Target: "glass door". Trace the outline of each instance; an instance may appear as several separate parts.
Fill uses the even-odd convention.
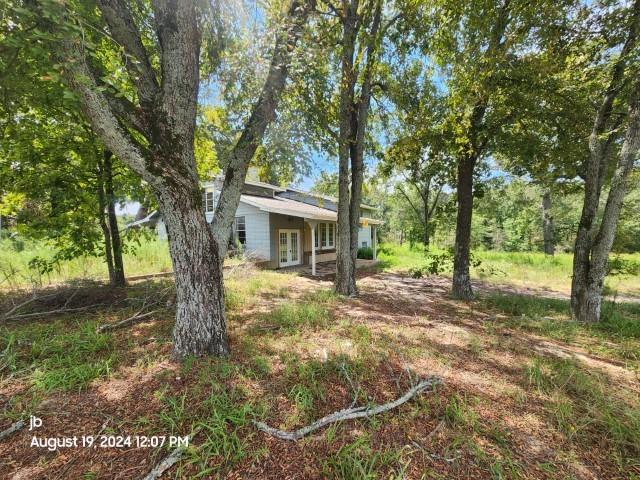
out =
[[[300,263],[300,230],[284,229],[279,230],[279,248],[278,252],[279,256],[279,266],[282,267],[297,265]]]

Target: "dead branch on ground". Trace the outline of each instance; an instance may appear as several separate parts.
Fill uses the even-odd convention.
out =
[[[19,420],[11,425],[11,426],[1,432],[0,433],[0,440],[1,440],[8,436],[24,427],[24,422],[23,420]]]
[[[144,319],[152,315],[159,310],[154,310],[144,313],[138,312],[132,316],[112,324],[104,324],[97,327],[97,333],[102,333],[106,331],[114,330],[128,326]]]
[[[24,301],[14,306],[9,310],[2,315],[3,320],[10,318],[14,314],[20,310],[33,302],[53,297],[58,294],[51,294],[39,296],[34,292],[31,297]]]
[[[269,426],[262,422],[253,421],[258,429],[272,436],[285,440],[296,441],[317,430],[333,423],[353,419],[370,417],[393,409],[405,403],[417,395],[429,391],[433,391],[435,386],[442,383],[440,379],[436,377],[430,377],[421,381],[410,389],[401,397],[395,400],[382,405],[372,406],[366,406],[344,409],[326,416],[309,425],[292,432],[283,431]]]
[[[101,307],[106,305],[103,303],[99,303],[97,304],[87,305],[82,307],[68,308],[60,308],[52,310],[22,314],[18,314],[11,316],[7,316],[3,317],[3,320],[14,320],[30,318],[37,317],[41,317],[59,314],[74,313],[85,311],[95,308]]]
[[[186,447],[179,446],[175,449],[166,457],[157,464],[142,480],[156,480],[162,476],[164,472],[170,468],[179,461],[183,454]],[[197,427],[189,436],[189,442],[200,431],[200,427]]]

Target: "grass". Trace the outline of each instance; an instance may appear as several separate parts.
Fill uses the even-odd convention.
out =
[[[504,321],[509,326],[566,342],[572,342],[580,339],[585,340],[589,348],[601,354],[627,361],[629,367],[640,368],[640,304],[604,302],[602,310],[602,319],[599,323],[587,324],[571,320],[569,302],[564,300],[536,297],[525,295],[493,294],[483,297],[481,301],[486,307],[497,310],[508,317]]]
[[[525,366],[523,375],[526,383],[536,389],[547,402],[555,428],[566,436],[569,441],[578,441],[591,445],[596,438],[612,447],[618,461],[640,457],[640,408],[636,405],[630,405],[616,397],[612,392],[612,387],[608,379],[599,372],[586,370],[572,360],[538,357],[530,364]]]
[[[60,422],[86,422],[86,400],[98,400],[97,411],[116,411],[106,432],[115,434],[184,436],[198,431],[184,457],[169,475],[175,478],[259,478],[265,472],[284,479],[296,472],[304,476],[340,479],[413,478],[541,478],[560,479],[576,477],[571,464],[595,465],[603,478],[630,478],[640,459],[640,407],[634,390],[609,375],[580,363],[535,353],[522,332],[529,332],[577,346],[584,346],[606,357],[621,359],[631,375],[640,349],[640,306],[628,304],[606,304],[601,324],[583,325],[570,321],[567,301],[515,295],[488,295],[452,314],[449,297],[409,298],[389,290],[388,304],[366,295],[367,303],[337,296],[325,285],[310,289],[307,282],[298,286],[294,275],[244,268],[233,269],[225,283],[232,354],[224,359],[190,357],[180,364],[170,363],[171,312],[125,330],[95,334],[96,324],[126,315],[111,305],[96,312],[0,324],[0,394],[4,399],[2,428],[11,420],[42,411],[38,405],[47,398],[63,399],[71,418]],[[278,428],[292,431],[327,414],[350,406],[355,398],[358,406],[389,401],[404,393],[410,381],[432,373],[446,378],[444,385],[389,412],[370,419],[337,423],[292,445],[267,437],[255,428],[254,419]],[[79,456],[68,472],[73,478],[108,477],[115,471],[131,470],[138,478],[170,450],[165,449],[117,456],[107,465],[97,454],[90,462]],[[522,436],[544,443],[553,454],[531,461],[532,454]],[[128,286],[128,298],[168,286],[166,281]],[[412,256],[386,257],[386,268],[399,268]],[[38,461],[56,475],[53,459],[41,457]],[[123,389],[119,398],[107,398],[114,389]],[[505,326],[517,332],[505,336]],[[363,281],[363,292],[372,287]]]
[[[258,270],[250,267],[246,267],[237,272],[232,272],[225,277],[225,304],[227,309],[233,311],[240,311],[251,306],[262,297],[285,297],[287,285],[291,278],[291,276],[268,270]]]
[[[395,479],[404,478],[405,467],[402,462],[402,449],[395,449],[389,448],[373,449],[370,436],[361,436],[353,442],[345,444],[322,462],[323,468],[323,474],[325,478],[348,480],[372,480],[380,478]]]
[[[567,253],[559,253],[554,256],[550,256],[537,252],[521,252],[477,251],[473,254],[481,263],[479,267],[471,269],[472,277],[494,283],[498,283],[524,287],[533,287],[568,292],[571,284],[572,255]],[[378,258],[386,269],[396,271],[405,271],[426,264],[426,259],[422,245],[416,244],[413,248],[408,244],[401,245],[385,243],[381,245]],[[605,285],[607,293],[613,296],[617,294],[627,294],[640,295],[640,275],[622,274],[607,277]],[[640,263],[640,253],[615,255],[614,258]],[[435,255],[444,251],[433,246],[430,252]]]
[[[58,264],[51,273],[42,275],[34,269],[29,267],[30,260],[36,257],[51,261],[56,251],[45,242],[25,241],[20,243],[18,248],[11,240],[0,240],[0,288],[14,288],[33,285],[40,286],[69,281],[75,279],[89,279],[96,280],[108,278],[108,273],[104,261],[99,257],[83,256],[70,261],[65,261]],[[123,256],[125,275],[130,276],[173,271],[167,242],[155,239],[142,240],[140,245],[132,244]]]
[[[108,376],[118,361],[111,334],[96,334],[97,322],[77,321],[66,319],[60,319],[50,322],[29,324],[22,328],[12,329],[0,328],[0,351],[2,351],[2,379],[18,374],[27,374],[34,388],[46,392],[57,390],[68,391],[79,391],[85,389],[94,379]]]
[[[301,302],[297,303],[289,303],[281,305],[277,307],[269,313],[262,315],[266,323],[274,325],[277,328],[289,333],[297,331],[303,328],[318,328],[327,326],[330,318],[330,314],[328,308],[324,305],[317,303],[312,303]]]
[[[11,240],[3,239],[0,243],[0,289],[11,289],[34,286],[38,287],[77,280],[103,280],[108,278],[107,269],[102,257],[88,256],[82,256],[72,260],[59,262],[50,273],[40,274],[37,269],[29,267],[29,262],[34,258],[38,257],[47,260],[53,259],[56,250],[50,245],[41,241],[24,241],[17,244]],[[167,241],[141,237],[139,243],[130,242],[123,255],[124,268],[126,277],[169,272],[173,270]],[[234,265],[240,262],[236,259],[227,259],[224,265]]]

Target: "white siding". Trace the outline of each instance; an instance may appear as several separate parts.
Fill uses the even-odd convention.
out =
[[[371,247],[372,247],[371,232],[371,226],[369,225],[366,227],[360,227],[358,233],[358,248],[363,247],[363,242],[366,242],[366,246]]]
[[[156,230],[158,238],[158,239],[163,240],[167,240],[167,233],[166,226],[161,217],[157,222],[156,226]]]
[[[256,257],[266,261],[270,259],[270,241],[269,234],[270,230],[269,221],[269,213],[260,210],[256,207],[240,202],[237,210],[235,216],[244,216],[246,227],[246,253],[255,258]]]

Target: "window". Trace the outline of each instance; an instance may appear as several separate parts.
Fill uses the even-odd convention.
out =
[[[319,223],[315,228],[315,240],[314,244],[316,249],[330,249],[335,247],[335,225],[332,223]]]
[[[246,246],[246,225],[244,216],[234,217],[234,227],[233,225],[234,241],[236,243],[240,243],[243,247]]]
[[[365,248],[368,246],[368,242],[367,241],[363,241],[362,243],[362,247]]]
[[[318,248],[319,244],[318,225],[316,225],[316,226],[314,229],[314,245],[316,249]]]
[[[205,212],[209,213],[214,212],[214,194],[213,190],[203,190],[202,193],[202,197],[203,207],[205,211]]]

